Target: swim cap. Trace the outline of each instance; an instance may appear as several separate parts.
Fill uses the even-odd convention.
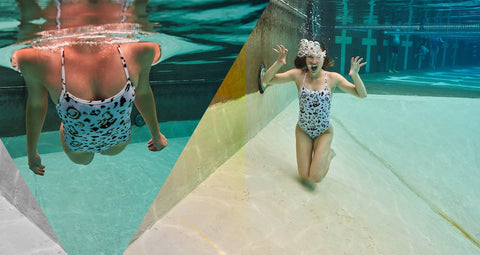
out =
[[[297,54],[298,57],[313,56],[318,56],[325,57],[326,55],[326,50],[322,51],[320,43],[316,41],[310,41],[306,39],[301,39],[299,43],[299,50]]]

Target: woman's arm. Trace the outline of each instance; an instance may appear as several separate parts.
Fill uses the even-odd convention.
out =
[[[135,100],[135,104],[150,131],[152,139],[149,141],[148,146],[151,151],[158,151],[167,146],[167,140],[164,135],[160,132],[157,118],[155,102],[152,90],[151,89],[149,81],[149,75],[152,62],[160,56],[158,45],[154,46],[152,44],[147,46],[138,54],[137,59],[140,64],[140,71],[137,86],[135,90],[136,94]]]
[[[294,80],[293,72],[294,69],[288,71],[283,73],[277,74],[277,73],[280,69],[282,67],[286,64],[286,56],[288,52],[288,48],[287,50],[283,45],[277,45],[277,49],[273,49],[277,54],[277,59],[273,65],[266,71],[262,79],[262,82],[268,85],[271,85],[285,83],[290,82]]]
[[[26,110],[26,127],[27,151],[29,168],[35,173],[43,176],[45,171],[45,166],[41,164],[41,159],[37,151],[37,147],[40,135],[45,119],[48,106],[48,90],[43,85],[40,78],[41,72],[41,67],[37,65],[33,61],[29,61],[27,55],[22,58],[22,54],[18,54],[21,56],[17,55],[19,67],[21,71],[27,86],[28,94]]]
[[[352,78],[354,82],[354,84],[353,84],[346,80],[343,76],[339,74],[335,74],[337,79],[337,86],[345,92],[353,95],[360,98],[364,98],[367,96],[367,92],[363,82],[360,77],[358,73],[359,69],[366,64],[366,62],[360,63],[364,59],[357,56],[356,59],[352,57],[351,62],[351,66],[349,74]]]

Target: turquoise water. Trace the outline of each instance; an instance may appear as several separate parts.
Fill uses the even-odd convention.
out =
[[[455,97],[474,98],[480,98],[480,84],[478,81],[480,78],[480,67],[457,67],[445,68],[436,71],[428,70],[408,70],[393,74],[387,73],[375,73],[363,74],[362,78],[367,86],[368,92],[370,94],[410,95],[415,96]]]
[[[174,123],[160,124],[161,128],[169,138],[167,147],[159,152],[152,152],[148,150],[147,145],[148,130],[145,126],[141,128],[134,127],[132,141],[123,152],[115,156],[96,155],[91,164],[87,166],[73,164],[61,149],[58,136],[58,131],[42,133],[39,151],[46,169],[45,176],[35,176],[28,168],[28,160],[17,147],[25,147],[25,136],[3,139],[17,166],[64,248],[68,254],[120,254],[124,251],[182,151],[190,138],[184,134],[192,133],[198,121],[187,121]],[[176,129],[178,134],[186,136],[173,136]],[[50,152],[45,154],[45,148],[49,148]]]

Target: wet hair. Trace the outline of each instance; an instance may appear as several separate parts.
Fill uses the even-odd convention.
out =
[[[296,68],[304,70],[307,69],[306,60],[307,56],[299,57],[298,55],[295,59],[294,64]],[[334,65],[334,60],[330,59],[327,52],[326,57],[325,55],[323,66],[322,64],[322,69],[326,70],[325,69]],[[316,41],[320,44],[322,51],[325,51],[326,49],[324,43],[320,41]]]

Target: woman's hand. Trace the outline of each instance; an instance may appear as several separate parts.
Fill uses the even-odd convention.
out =
[[[287,50],[283,45],[276,45],[277,49],[275,48],[272,49],[277,53],[277,60],[278,62],[282,62],[285,66],[286,62],[286,56],[288,52],[288,48]]]
[[[358,74],[359,70],[362,66],[366,65],[366,62],[361,63],[361,62],[363,59],[358,56],[354,58],[352,56],[351,61],[351,67],[349,73],[350,76],[356,74]]]
[[[41,164],[41,160],[40,156],[38,153],[38,152],[30,156],[29,154],[28,158],[28,162],[30,170],[32,170],[35,174],[44,176],[45,170],[45,166]]]
[[[159,151],[166,147],[168,145],[166,137],[162,134],[160,134],[160,136],[156,138],[152,138],[148,143],[148,149],[151,151]]]

